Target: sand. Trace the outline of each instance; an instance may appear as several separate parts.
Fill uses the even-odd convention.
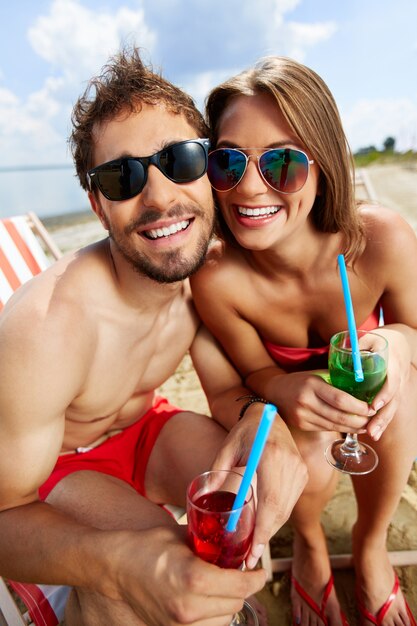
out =
[[[382,203],[400,212],[417,232],[417,168],[402,166],[374,166],[366,169],[364,179],[367,185],[359,184],[357,192],[358,198],[372,195]],[[322,519],[331,554],[351,554],[350,530],[355,519],[356,505],[349,477],[342,475],[335,495],[323,513]],[[390,551],[406,551],[415,550],[417,556],[417,465],[415,464],[408,483],[389,529],[388,546]],[[81,221],[79,217],[45,221],[57,244],[64,252],[101,238],[106,235],[95,216],[87,214]],[[168,396],[174,403],[199,412],[208,412],[207,404],[189,358],[187,355],[175,374],[159,390]],[[267,607],[270,626],[285,626],[291,624],[289,596],[289,577],[288,572],[274,574],[274,578],[257,597]],[[335,569],[335,579],[339,597],[351,626],[359,624],[355,603],[353,569]],[[412,611],[417,615],[417,565],[409,565],[396,568]],[[286,524],[271,541],[272,557],[291,556],[291,528]]]

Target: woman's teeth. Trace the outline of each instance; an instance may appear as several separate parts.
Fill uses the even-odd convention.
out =
[[[275,214],[280,210],[280,207],[272,206],[257,208],[237,207],[237,208],[239,214],[246,217],[262,217]]]

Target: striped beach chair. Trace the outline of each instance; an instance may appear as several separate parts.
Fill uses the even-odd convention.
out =
[[[63,618],[66,604],[71,587],[50,585],[41,585],[11,581],[6,582],[0,578],[0,624],[10,626],[58,626]]]
[[[48,267],[52,262],[60,257],[61,253],[38,217],[33,212],[19,216],[0,219],[0,311],[13,293],[25,282]]]

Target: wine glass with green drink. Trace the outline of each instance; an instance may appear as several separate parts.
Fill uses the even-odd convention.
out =
[[[388,351],[388,344],[385,338],[376,332],[358,330],[357,334],[359,346],[360,359],[363,371],[364,381],[356,381],[350,334],[347,330],[333,335],[330,341],[328,364],[330,380],[332,385],[370,404],[385,382],[387,369]],[[326,450],[325,455],[328,462],[336,469],[342,472],[356,475],[369,473],[374,470],[378,463],[378,456],[372,447],[358,440],[357,435],[348,433],[345,438],[334,441]]]

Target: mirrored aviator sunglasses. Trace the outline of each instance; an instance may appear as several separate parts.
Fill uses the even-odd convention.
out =
[[[306,153],[300,150],[289,148],[278,148],[265,151],[260,156],[248,155],[240,150],[233,148],[219,148],[210,153],[208,159],[208,177],[213,188],[219,192],[229,191],[238,185],[245,173],[250,158],[256,158],[259,171],[263,179],[271,188],[282,193],[295,193],[303,187],[307,180],[310,166],[314,161],[309,159]]]
[[[148,157],[125,157],[104,163],[88,171],[87,176],[91,192],[94,184],[108,200],[115,201],[127,200],[141,193],[147,181],[148,169],[150,165],[154,165],[171,181],[180,184],[196,181],[206,173],[208,162],[208,152],[210,144],[209,139],[194,139],[175,143]]]

